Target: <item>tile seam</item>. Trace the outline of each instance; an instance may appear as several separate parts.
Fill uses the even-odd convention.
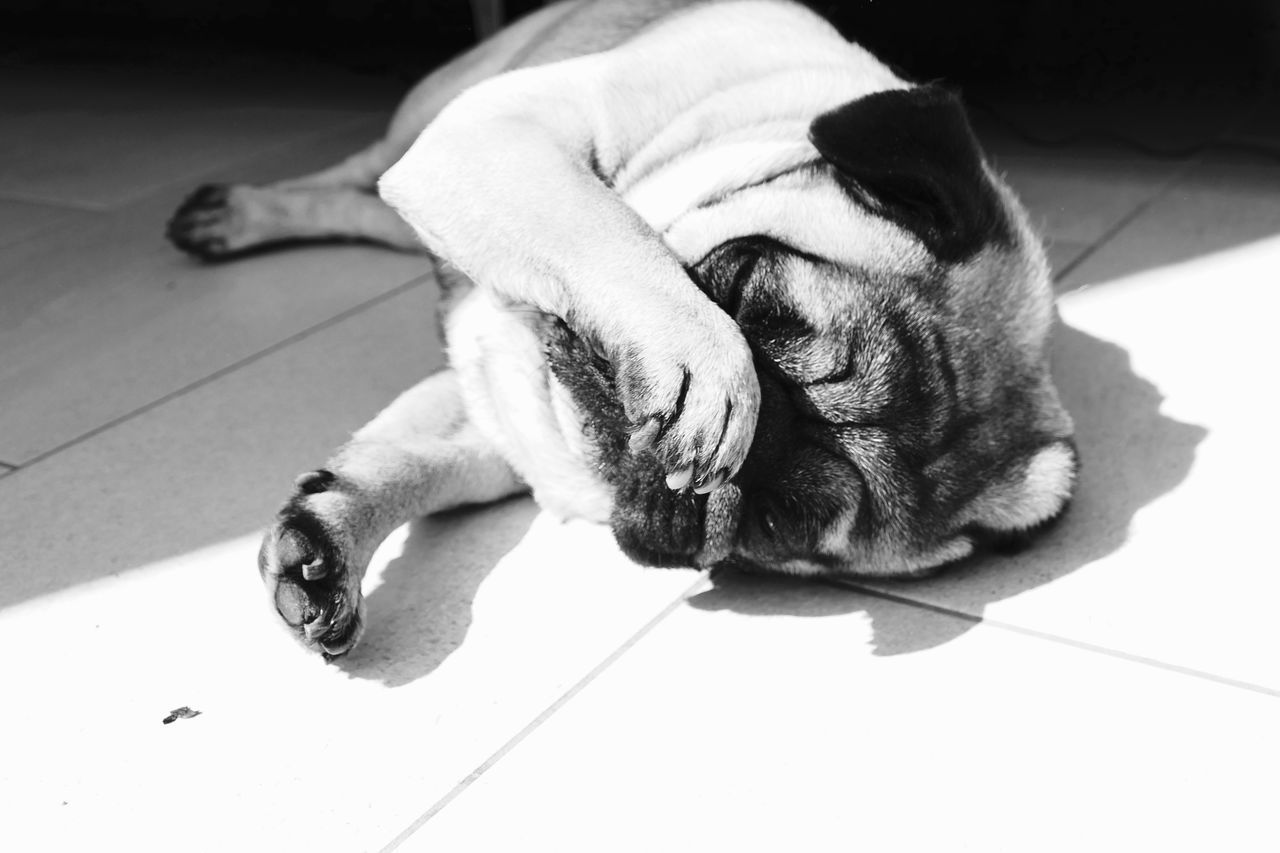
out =
[[[382,848],[380,853],[392,853],[504,758],[664,621],[690,597],[705,587],[709,581],[705,571],[697,581],[557,698]],[[831,586],[939,614],[1083,651],[1158,669],[1272,697],[1280,697],[1280,691],[1151,658],[987,618],[832,578],[824,582]]]
[[[1154,192],[1117,221],[1095,240],[1087,245],[1082,252],[1056,272],[1053,279],[1055,284],[1062,284],[1068,276],[1104,247],[1110,243],[1159,200],[1163,198],[1182,180],[1191,169],[1201,163],[1201,158],[1197,155],[1187,159],[1174,168]]]
[[[352,306],[329,318],[295,333],[284,339],[239,359],[114,418],[14,466],[12,471],[0,471],[0,476],[27,470],[65,451],[203,387],[322,331],[328,329],[421,285],[435,276],[432,271],[413,278],[374,297]]]
[[[108,212],[110,206],[96,202],[85,202],[54,198],[36,193],[25,193],[20,191],[0,190],[0,202],[10,202],[45,207],[64,212],[95,213],[99,214]]]
[[[692,596],[703,590],[709,583],[709,572],[705,570],[699,574],[698,580],[685,590],[544,709],[493,753],[382,848],[380,853],[392,853],[482,776],[496,765],[563,707],[585,689],[665,620]]]
[[[1280,690],[1170,662],[1056,634],[976,615],[944,606],[889,593],[859,584],[829,578],[825,583],[843,589],[853,591],[873,597],[982,625],[1081,650],[1210,682],[1267,696],[1280,698]]]

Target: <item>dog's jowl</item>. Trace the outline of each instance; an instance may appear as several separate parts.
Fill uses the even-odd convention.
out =
[[[1016,199],[986,164],[957,97],[939,86],[907,83],[804,7],[779,0],[704,2],[580,0],[543,7],[420,83],[397,112],[385,139],[325,172],[266,187],[203,187],[174,215],[169,234],[179,246],[206,259],[225,257],[275,241],[349,236],[425,253],[439,274],[450,367],[404,393],[319,469],[301,476],[264,540],[259,567],[280,616],[306,645],[332,655],[350,650],[364,629],[360,582],[373,550],[392,529],[414,516],[528,490],[550,512],[609,523],[621,548],[638,562],[661,566],[738,566],[757,571],[901,577],[927,574],[991,544],[1023,539],[1064,511],[1076,475],[1071,423],[1050,380],[1046,355],[1053,307],[1044,253]]]

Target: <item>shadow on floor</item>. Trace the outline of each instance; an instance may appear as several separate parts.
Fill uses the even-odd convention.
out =
[[[402,686],[434,672],[465,639],[472,622],[472,604],[480,585],[499,562],[522,541],[539,510],[530,498],[514,498],[479,509],[465,509],[413,521],[401,554],[387,564],[382,573],[382,583],[366,596],[368,630],[357,649],[337,663],[351,677],[378,680],[391,687]]]
[[[967,615],[967,619],[923,619],[921,611],[851,590],[813,585],[813,591],[797,592],[799,581],[728,575],[718,577],[714,588],[689,600],[692,606],[707,610],[727,609],[745,614],[817,616],[864,611],[872,618],[876,655],[897,655],[936,647],[967,632],[978,623],[987,606],[1065,576],[1117,550],[1125,541],[1134,514],[1181,483],[1190,471],[1198,445],[1208,433],[1203,427],[1175,420],[1159,412],[1164,397],[1152,383],[1133,372],[1129,355],[1123,348],[1067,326],[1060,326],[1055,335],[1054,374],[1065,405],[1075,418],[1082,469],[1077,493],[1067,517],[1029,550],[1011,557],[985,556],[968,561],[940,577],[925,581],[880,583],[875,586],[896,597],[935,604]]]

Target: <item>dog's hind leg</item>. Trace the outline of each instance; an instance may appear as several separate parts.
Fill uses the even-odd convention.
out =
[[[174,244],[190,254],[206,260],[230,259],[247,251],[286,243],[306,241],[358,240],[377,243],[407,251],[426,251],[412,229],[390,208],[375,195],[357,189],[340,187],[303,190],[282,190],[274,186],[210,185],[194,193],[178,210],[168,224],[167,236]]]
[[[405,95],[390,121],[384,137],[335,165],[316,173],[280,182],[272,186],[284,189],[294,189],[343,186],[373,190],[379,177],[404,154],[423,129],[461,92],[477,83],[522,64],[525,57],[552,31],[583,4],[582,0],[566,0],[535,11],[517,20],[490,38],[429,73]]]
[[[353,436],[321,469],[302,474],[264,539],[259,558],[260,572],[279,615],[305,645],[332,656],[347,652],[363,631],[362,578],[376,548],[392,530],[412,518],[468,504],[489,502],[527,489],[512,469],[468,420],[454,372],[439,372],[408,391]]]
[[[167,236],[178,248],[205,260],[227,259],[254,248],[284,242],[349,238],[375,242],[406,250],[423,251],[423,247],[407,226],[378,199],[374,191],[377,178],[401,157],[429,122],[462,91],[519,63],[538,41],[580,5],[582,0],[568,0],[535,11],[431,73],[411,89],[394,113],[384,137],[335,165],[318,172],[258,187],[239,184],[209,184],[200,187],[181,204],[169,222]],[[345,215],[336,208],[349,204],[353,209]]]

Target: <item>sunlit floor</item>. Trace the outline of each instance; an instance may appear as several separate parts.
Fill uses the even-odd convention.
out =
[[[167,214],[198,182],[287,176],[330,163],[376,135],[398,92],[386,83],[326,69],[139,69],[62,66],[7,67],[0,76],[0,627],[0,850],[473,850],[1280,850],[1280,767],[1280,560],[1276,555],[1276,336],[1280,282],[1280,167],[1274,159],[1215,150],[1162,160],[1111,147],[1040,149],[994,131],[989,148],[1046,233],[1062,293],[1054,366],[1085,460],[1079,496],[1067,520],[1029,553],[980,561],[932,582],[847,588],[640,569],[620,556],[603,529],[549,521],[527,499],[411,524],[387,541],[366,584],[371,626],[363,646],[336,666],[306,656],[274,625],[254,569],[258,536],[294,478],[442,358],[432,322],[433,283],[422,260],[372,248],[334,246],[281,252],[214,267],[192,263],[161,240]],[[1243,111],[1234,129],[1275,141],[1278,129]]]

